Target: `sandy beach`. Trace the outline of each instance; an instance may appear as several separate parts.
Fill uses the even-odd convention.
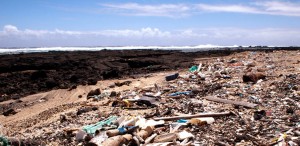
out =
[[[189,114],[230,111],[236,116],[224,117],[215,117],[215,123],[182,128],[192,133],[194,137],[191,141],[200,144],[217,145],[221,144],[254,145],[268,145],[292,128],[292,134],[287,132],[286,142],[292,141],[299,144],[299,135],[295,134],[299,131],[300,103],[300,54],[299,50],[290,51],[284,50],[273,51],[211,52],[184,53],[177,51],[170,51],[130,50],[125,51],[75,52],[57,52],[10,55],[1,56],[0,71],[1,98],[0,107],[0,113],[4,113],[9,109],[13,110],[10,115],[0,115],[0,121],[3,133],[9,137],[14,137],[28,144],[67,145],[86,144],[90,141],[78,141],[71,135],[66,134],[66,129],[77,128],[97,122],[114,115],[119,116],[138,116],[147,117],[157,110],[161,112],[169,108],[173,109],[170,114],[162,115],[154,115],[154,117],[172,117],[176,113]],[[149,92],[153,93],[157,92],[155,86],[160,87],[161,94],[157,106],[140,109],[138,105],[135,110],[126,109],[121,105],[113,106],[111,101],[119,101],[128,94],[143,95]],[[210,101],[204,97],[211,96],[229,100],[246,102],[256,104],[256,108],[250,108]],[[246,73],[259,73],[267,76],[261,80],[248,83],[242,78]],[[93,89],[100,89],[101,95],[105,93],[110,94],[117,93],[113,96],[104,96],[97,100],[87,99],[87,94]],[[169,94],[179,91],[193,91],[192,95],[176,97],[170,97]],[[195,74],[190,72],[188,68],[202,64],[202,69]],[[193,104],[194,110],[186,112],[185,108],[190,107],[185,103],[190,103],[201,102],[199,107]],[[179,77],[171,81],[166,81],[165,77],[179,72]],[[87,111],[82,114],[78,114],[81,108],[96,107],[96,109]],[[268,112],[257,120],[257,112]],[[61,120],[62,114],[67,120]],[[249,97],[258,98],[253,100]],[[220,75],[216,74],[219,70]]]

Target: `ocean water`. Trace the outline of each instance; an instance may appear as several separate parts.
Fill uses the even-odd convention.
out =
[[[233,46],[227,46],[209,45],[200,45],[196,46],[129,46],[109,47],[42,47],[22,48],[0,48],[0,54],[12,54],[27,53],[40,52],[59,51],[98,51],[106,49],[107,50],[119,50],[138,49],[145,49],[164,50],[179,50],[187,52],[194,51],[206,50],[210,50],[226,48],[236,48],[240,47],[235,45]]]

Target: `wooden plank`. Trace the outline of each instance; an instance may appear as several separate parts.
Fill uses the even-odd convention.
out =
[[[204,99],[217,102],[236,105],[247,107],[250,108],[254,108],[258,105],[257,104],[249,103],[250,102],[237,101],[229,100],[215,97],[211,96],[202,97],[204,98]]]
[[[230,112],[224,112],[220,113],[206,113],[191,115],[178,116],[168,117],[162,117],[154,118],[154,120],[171,120],[186,119],[196,118],[203,117],[216,117],[225,116],[234,115]]]

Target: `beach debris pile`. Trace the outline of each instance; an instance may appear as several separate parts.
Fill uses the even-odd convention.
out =
[[[278,66],[271,60],[263,60],[254,52],[250,52],[247,56],[228,59],[217,59],[213,62],[202,62],[193,66],[185,71],[167,75],[163,83],[156,83],[143,88],[136,88],[119,92],[114,91],[115,86],[128,85],[132,82],[117,83],[104,91],[94,90],[87,94],[86,100],[78,110],[62,114],[57,121],[22,133],[23,139],[55,144],[64,145],[103,145],[107,146],[132,145],[166,146],[173,145],[251,145],[262,145],[295,146],[300,145],[300,73],[282,74],[277,74],[279,70],[284,70],[286,66]],[[1,136],[0,145],[4,145],[9,141],[9,137]],[[256,62],[268,62],[260,65]]]

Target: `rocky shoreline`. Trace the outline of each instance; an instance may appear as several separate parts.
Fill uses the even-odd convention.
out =
[[[102,50],[104,51],[90,52],[59,52],[37,53],[6,55],[1,55],[0,60],[0,101],[4,101],[10,99],[18,99],[24,96],[54,89],[63,89],[74,88],[78,85],[95,85],[98,80],[102,80],[115,78],[119,78],[160,71],[171,70],[189,67],[195,58],[223,56],[230,54],[231,52],[227,51],[213,52],[200,52],[186,53],[178,51],[146,50],[114,50]]]

